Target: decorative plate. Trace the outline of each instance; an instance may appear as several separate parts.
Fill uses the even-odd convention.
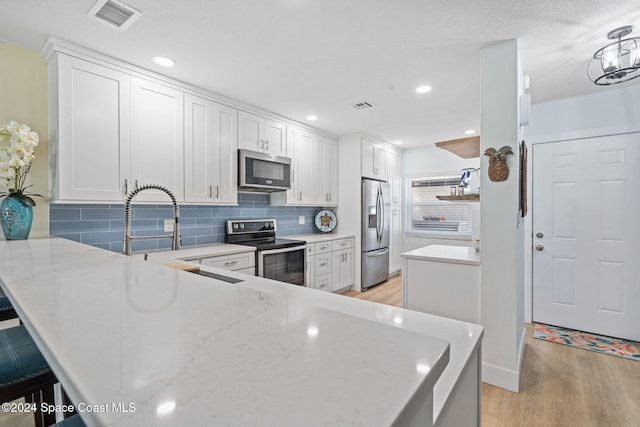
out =
[[[322,232],[331,232],[336,227],[337,223],[337,219],[335,215],[332,211],[328,210],[322,210],[316,214],[315,219],[315,226]]]

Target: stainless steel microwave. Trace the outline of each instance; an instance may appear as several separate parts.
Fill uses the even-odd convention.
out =
[[[266,192],[285,191],[291,188],[291,159],[287,157],[279,156],[239,148],[238,153],[239,168],[238,166],[238,189],[242,191]]]

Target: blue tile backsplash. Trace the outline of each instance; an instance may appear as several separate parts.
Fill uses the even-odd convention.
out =
[[[196,246],[224,242],[225,234],[225,221],[230,218],[273,218],[277,220],[278,236],[287,236],[318,232],[313,225],[314,216],[322,207],[278,207],[269,205],[269,195],[240,193],[237,206],[179,205],[180,227],[183,247]],[[116,252],[123,252],[124,204],[51,204],[50,209],[50,234],[56,236],[73,240]],[[132,235],[164,235],[164,219],[172,219],[173,213],[171,205],[140,205],[134,204],[132,210]],[[171,248],[171,239],[133,240],[132,247],[133,252],[163,250]],[[305,216],[305,224],[299,225],[299,216]]]

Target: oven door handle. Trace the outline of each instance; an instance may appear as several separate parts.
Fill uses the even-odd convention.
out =
[[[277,249],[267,250],[262,250],[258,251],[259,256],[260,255],[266,255],[275,254],[300,250],[306,251],[306,244],[302,245],[291,247]]]

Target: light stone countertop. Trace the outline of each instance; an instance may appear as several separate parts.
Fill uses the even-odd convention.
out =
[[[246,280],[234,285],[58,238],[19,241],[0,242],[0,275],[2,286],[73,401],[99,404],[117,402],[136,403],[135,413],[95,412],[80,414],[89,425],[137,426],[142,425],[323,425],[341,423],[351,425],[390,425],[411,410],[410,400],[422,395],[434,385],[434,417],[443,407],[471,353],[479,347],[483,327],[209,267],[211,271]],[[165,416],[157,409],[174,406]]]
[[[315,243],[333,240],[348,238],[354,238],[354,235],[346,234],[321,233],[320,233],[311,233],[313,234],[308,234],[285,236],[288,238],[299,240],[303,240],[309,243]]]
[[[480,252],[476,252],[474,248],[460,246],[438,245],[430,245],[428,246],[402,253],[401,256],[405,258],[417,260],[434,261],[459,264],[475,265],[480,266],[481,262]]]

